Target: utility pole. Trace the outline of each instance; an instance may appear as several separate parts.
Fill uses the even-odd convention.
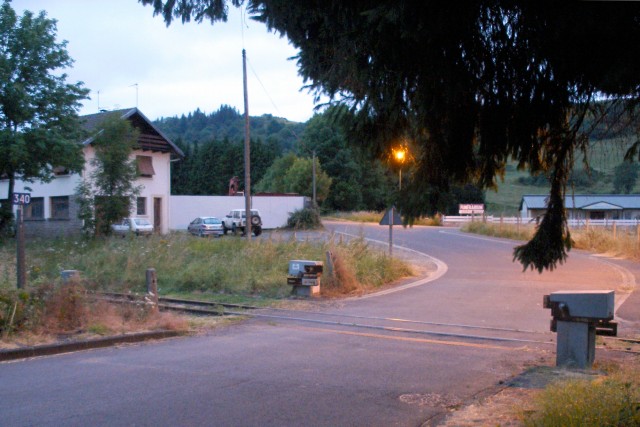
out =
[[[244,161],[245,177],[244,181],[245,205],[245,232],[248,243],[251,241],[252,228],[251,219],[251,197],[250,174],[250,132],[249,121],[248,98],[247,81],[246,58],[246,50],[242,48],[243,70],[244,105],[245,127],[244,156]]]
[[[315,210],[317,206],[316,197],[316,154],[315,150],[313,150],[312,155],[312,159],[313,163],[312,165],[313,185],[313,200],[312,198],[313,203],[313,207]]]

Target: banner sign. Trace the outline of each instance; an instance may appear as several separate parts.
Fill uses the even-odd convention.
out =
[[[484,214],[485,209],[485,205],[483,204],[459,204],[459,215],[472,214],[470,215],[477,214]]]

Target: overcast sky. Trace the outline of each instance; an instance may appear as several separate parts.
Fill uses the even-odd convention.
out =
[[[150,119],[183,115],[198,109],[207,113],[215,112],[223,103],[235,107],[240,113],[244,112],[242,77],[242,48],[246,48],[250,116],[270,114],[296,121],[307,121],[313,114],[313,96],[302,90],[303,83],[297,72],[295,61],[287,59],[298,53],[287,40],[267,31],[265,26],[247,18],[243,22],[241,12],[231,6],[229,22],[212,25],[205,20],[202,24],[174,22],[168,29],[160,16],[153,16],[152,6],[143,6],[135,0],[13,0],[11,5],[20,17],[26,9],[36,13],[44,9],[49,17],[57,20],[58,41],[68,40],[67,50],[75,62],[72,69],[67,70],[68,82],[83,81],[85,87],[91,90],[90,100],[86,100],[80,114],[98,113],[99,108],[107,110],[137,106]]]

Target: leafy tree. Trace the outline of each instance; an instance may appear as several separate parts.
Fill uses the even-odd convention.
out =
[[[341,210],[373,209],[378,210],[388,207],[391,193],[390,180],[387,175],[388,169],[383,166],[380,160],[374,159],[362,152],[359,145],[360,140],[353,141],[349,140],[343,126],[342,114],[348,114],[347,109],[340,107],[330,107],[323,113],[314,115],[307,123],[299,145],[300,151],[309,156],[314,150],[325,171],[332,180],[331,188],[327,199],[323,207],[328,209]]]
[[[614,177],[613,184],[615,193],[630,194],[633,190],[638,178],[639,168],[638,164],[628,161],[624,161],[614,169]]]
[[[531,241],[515,249],[514,256],[527,268],[552,269],[565,260],[572,245],[564,205],[564,196],[576,150],[586,151],[589,128],[584,127],[586,117],[598,124],[601,114],[593,101],[606,98],[637,120],[640,91],[640,44],[622,42],[640,39],[640,3],[585,2],[477,1],[473,2],[334,0],[313,3],[278,0],[230,0],[236,6],[246,3],[251,14],[285,37],[300,50],[298,57],[299,71],[311,90],[348,103],[356,115],[349,132],[364,141],[372,152],[381,156],[399,137],[411,140],[416,148],[416,164],[400,207],[405,215],[417,217],[447,204],[443,199],[452,185],[469,183],[493,188],[511,157],[533,173],[544,172],[551,178],[547,211]],[[177,1],[139,0],[144,4],[151,4],[169,25],[173,18],[217,21],[227,19],[227,2],[204,0]],[[638,154],[640,140],[631,152]]]
[[[309,197],[313,196],[313,160],[310,158],[297,158],[290,168],[287,171],[284,179],[287,191],[297,193]],[[328,196],[332,180],[323,170],[318,160],[316,158],[316,199],[320,205]]]
[[[139,132],[135,130],[129,121],[122,119],[116,115],[111,114],[106,117],[99,127],[100,131],[90,145],[95,149],[95,156],[90,162],[88,177],[79,184],[76,190],[77,198],[80,208],[79,217],[84,220],[84,228],[86,233],[95,233],[99,235],[111,235],[111,225],[129,214],[131,204],[140,191],[140,186],[134,184],[138,174],[136,160],[131,158],[131,154],[137,143]]]
[[[290,153],[276,160],[266,172],[263,179],[256,184],[256,191],[263,192],[297,193],[309,197],[313,196],[313,161],[309,158],[300,158]],[[316,158],[316,198],[320,203],[326,199],[329,193],[332,180],[323,170],[318,160]]]
[[[66,42],[56,42],[56,20],[47,19],[45,12],[41,12],[37,15],[26,10],[21,18],[17,16],[9,1],[5,0],[0,7],[0,176],[9,180],[7,199],[14,190],[16,178],[29,182],[37,180],[51,181],[54,167],[63,167],[73,172],[82,171],[83,159],[80,143],[81,136],[77,113],[81,100],[86,98],[88,92],[81,83],[71,84],[66,83],[67,76],[60,71],[71,66],[73,62],[66,50]],[[0,232],[5,231],[12,217],[11,205],[3,202],[0,211]]]
[[[274,192],[283,193],[288,191],[287,183],[285,177],[288,171],[296,161],[297,157],[294,153],[289,153],[275,160],[265,173],[262,179],[256,183],[255,188],[256,192]]]

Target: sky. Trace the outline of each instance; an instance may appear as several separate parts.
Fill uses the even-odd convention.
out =
[[[80,115],[96,113],[101,109],[110,110],[137,106],[150,120],[185,115],[198,109],[206,113],[215,112],[223,104],[229,105],[244,113],[242,50],[246,48],[249,109],[250,116],[268,114],[303,123],[314,115],[313,96],[303,89],[303,79],[298,76],[296,62],[289,59],[297,54],[297,50],[277,34],[268,32],[265,26],[248,18],[240,10],[230,7],[229,22],[211,25],[208,21],[183,24],[178,19],[167,28],[161,16],[153,16],[152,6],[144,6],[135,0],[12,0],[11,5],[20,17],[27,10],[38,13],[44,9],[48,18],[57,20],[57,41],[67,40],[67,50],[74,62],[73,67],[66,69],[68,83],[82,82],[91,92],[80,111]]]

